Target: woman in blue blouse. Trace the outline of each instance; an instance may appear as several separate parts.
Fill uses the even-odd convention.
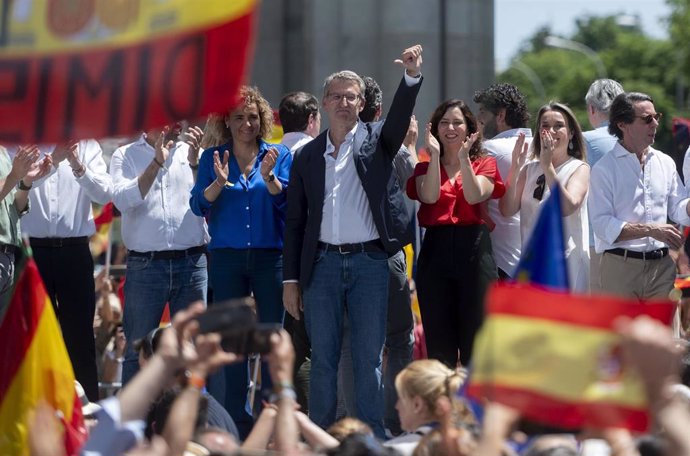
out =
[[[209,280],[215,302],[247,296],[254,293],[259,321],[266,323],[282,323],[284,310],[282,302],[282,253],[287,187],[292,158],[286,146],[265,143],[264,138],[269,137],[273,124],[272,109],[257,88],[244,86],[240,90],[241,104],[226,116],[212,116],[208,122],[205,140],[219,145],[206,149],[200,159],[197,179],[189,202],[193,213],[207,218],[211,240],[209,246],[210,259]],[[254,422],[245,407],[248,382],[246,364],[226,367],[224,382],[219,376],[211,379],[209,390],[231,414],[244,438]]]

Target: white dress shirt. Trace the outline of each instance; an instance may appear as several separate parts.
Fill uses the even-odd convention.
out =
[[[336,159],[329,155],[335,151],[335,147],[332,143],[328,134],[326,136],[327,142],[324,154],[325,162],[325,180],[323,213],[319,241],[332,244],[360,243],[380,238],[373,220],[370,205],[355,166],[353,151],[354,139],[359,126],[359,121],[351,131],[347,133],[345,140],[340,146]],[[366,129],[362,128],[360,134],[366,134]]]
[[[303,132],[288,132],[290,133],[285,133],[282,139],[281,144],[285,145],[290,151],[294,155],[295,151],[306,144],[313,140],[313,137]]]
[[[96,230],[92,209],[92,201],[104,205],[112,199],[112,180],[108,173],[100,145],[94,139],[80,141],[78,152],[80,161],[85,167],[85,173],[80,177],[75,177],[67,159],[60,162],[48,175],[34,183],[29,195],[32,210],[21,219],[21,228],[25,236],[44,238],[57,238],[92,236]],[[53,153],[56,145],[40,145],[41,157]],[[17,152],[14,148],[12,155]]]
[[[595,247],[597,254],[614,247],[643,252],[659,249],[668,246],[655,239],[648,237],[616,242],[624,226],[628,223],[663,224],[667,222],[667,218],[684,225],[690,225],[690,218],[687,213],[686,208],[688,202],[683,185],[677,173],[674,161],[667,155],[650,147],[645,158],[644,168],[642,168],[637,156],[624,148],[620,143],[616,143],[613,149],[602,157],[592,169],[588,204],[590,220],[595,234]]]
[[[503,271],[512,276],[520,258],[521,252],[521,233],[519,212],[509,217],[504,217],[500,212],[498,199],[490,199],[488,203],[488,210],[491,220],[495,223],[495,227],[490,233],[492,248],[497,266]],[[509,171],[512,163],[512,152],[520,132],[525,134],[525,144],[530,144],[532,139],[531,129],[523,128],[517,128],[502,132],[491,139],[485,140],[482,144],[488,155],[495,158],[499,172],[503,181],[507,183]]]
[[[169,157],[164,164],[165,168],[159,170],[155,180],[145,198],[141,196],[138,184],[138,178],[151,163],[155,155],[153,147],[146,142],[144,134],[137,141],[116,150],[112,158],[110,171],[114,186],[113,199],[115,206],[122,212],[122,236],[124,243],[128,249],[141,252],[173,250],[181,250],[207,244],[209,237],[205,220],[192,213],[189,204],[190,193],[194,183],[193,175],[187,158],[188,146],[181,142],[177,142],[170,151]]]

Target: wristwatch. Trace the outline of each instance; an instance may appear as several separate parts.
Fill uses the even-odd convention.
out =
[[[17,188],[20,190],[27,191],[31,190],[32,186],[33,185],[25,185],[22,179],[20,179],[17,185]]]
[[[263,179],[268,183],[273,182],[275,179],[275,174],[271,172],[268,177],[267,179]]]

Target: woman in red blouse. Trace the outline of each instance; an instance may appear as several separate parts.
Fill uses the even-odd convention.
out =
[[[407,194],[422,203],[418,214],[419,224],[427,229],[419,256],[416,283],[429,358],[435,358],[454,368],[459,360],[464,366],[470,361],[474,337],[484,318],[484,296],[489,283],[497,278],[497,269],[493,258],[488,228],[483,217],[486,212],[484,203],[490,198],[501,198],[505,189],[493,157],[488,157],[483,153],[476,120],[469,108],[462,100],[452,99],[444,102],[436,108],[426,129],[425,140],[431,161],[416,165],[414,176],[407,181]]]

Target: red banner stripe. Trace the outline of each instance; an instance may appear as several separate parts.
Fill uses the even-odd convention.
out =
[[[468,395],[478,400],[489,399],[520,410],[525,418],[544,424],[574,430],[586,427],[591,427],[599,429],[611,427],[619,427],[641,432],[646,432],[650,422],[648,410],[624,407],[616,404],[599,402],[595,404],[582,402],[576,403],[561,401],[534,391],[497,385],[477,384],[470,384],[467,390]]]
[[[527,284],[514,284],[501,283],[494,285],[490,290],[486,300],[489,314],[503,314],[529,318],[542,319],[576,325],[610,330],[616,318],[622,316],[634,317],[645,314],[666,324],[670,323],[676,306],[669,301],[650,301],[639,303],[617,297],[558,294],[536,288]]]
[[[129,46],[29,57],[0,59],[0,95],[4,101],[0,104],[0,141],[7,143],[49,143],[75,139],[127,135],[183,119],[193,120],[214,112],[227,110],[236,104],[238,88],[245,81],[245,71],[251,64],[254,16],[257,12],[253,11],[232,21],[210,28],[166,36]]]

